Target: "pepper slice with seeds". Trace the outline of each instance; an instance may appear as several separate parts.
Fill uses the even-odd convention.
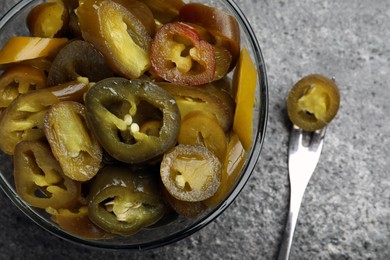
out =
[[[99,171],[98,175],[93,180],[89,195],[88,214],[91,221],[102,229],[113,234],[124,235],[131,235],[143,228],[152,225],[162,218],[166,212],[167,208],[159,189],[155,174],[149,174],[144,168],[134,169],[124,166],[108,166]]]
[[[288,115],[293,124],[294,124],[306,131],[314,131],[324,127],[336,116],[340,103],[340,95],[339,90],[334,81],[320,74],[312,74],[304,77],[296,83],[288,94],[287,105]]]
[[[193,202],[202,201],[211,197],[217,190],[220,184],[221,174],[221,164],[218,158],[209,150],[205,146],[179,144],[168,153],[165,154],[161,164],[160,171],[161,179],[168,192],[174,197],[179,200]]]
[[[96,83],[87,93],[85,99],[87,118],[92,130],[107,153],[117,160],[128,163],[140,163],[155,159],[160,156],[176,144],[178,136],[180,123],[180,114],[175,100],[168,92],[151,82],[139,80],[128,80],[124,78],[109,78]],[[151,120],[161,121],[162,125],[157,134],[144,132],[140,131],[140,126]]]
[[[66,176],[74,180],[81,181],[86,181],[91,179],[99,170],[102,160],[102,148],[87,126],[85,112],[85,108],[81,103],[70,101],[64,101],[51,106],[45,116],[44,121],[44,132],[55,157],[58,161]]]

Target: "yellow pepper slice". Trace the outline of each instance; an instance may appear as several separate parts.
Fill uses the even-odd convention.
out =
[[[155,23],[152,12],[141,2],[137,1],[115,0],[80,0],[80,4],[76,12],[79,22],[83,38],[87,41],[93,44],[95,48],[101,52],[106,59],[111,68],[118,74],[129,79],[134,79],[139,77],[150,68],[151,64],[149,54],[152,37],[155,31]],[[142,16],[142,19],[138,18]]]
[[[44,38],[38,37],[18,36],[14,36],[8,40],[8,41],[0,51],[0,65],[7,65],[13,63],[25,61],[32,60],[40,58],[42,59],[47,58],[54,57],[63,45],[69,41],[65,38]]]
[[[215,116],[201,111],[194,111],[189,113],[183,118],[180,129],[178,140],[178,144],[203,145],[215,154],[222,163],[225,159],[227,147],[227,142],[224,130],[222,128],[219,124]]]
[[[233,92],[235,93],[236,109],[234,117],[233,126],[233,131],[236,132],[244,148],[248,151],[251,147],[253,131],[253,113],[255,101],[255,92],[257,80],[257,71],[247,50],[243,47],[239,60],[238,65],[234,74],[233,83]]]
[[[43,71],[32,66],[21,64],[16,64],[6,69],[0,76],[0,108],[4,108],[11,104],[12,101],[16,99],[20,95],[26,93],[31,90],[40,89],[46,87],[46,76]]]
[[[41,37],[53,38],[54,37],[59,37],[65,33],[67,29],[69,22],[69,12],[67,7],[62,0],[52,0],[49,2],[45,2],[37,5],[32,9],[27,17],[27,25],[32,36]]]
[[[227,150],[226,157],[223,166],[221,177],[221,183],[218,189],[214,195],[208,199],[204,200],[203,204],[207,206],[214,206],[221,202],[228,194],[232,189],[235,184],[238,177],[239,176],[247,158],[246,153],[237,135],[238,134],[233,133],[229,140]]]
[[[57,223],[60,227],[70,234],[75,235],[80,237],[94,240],[101,239],[107,239],[115,236],[101,229],[97,226],[89,219],[88,214],[88,206],[82,206],[76,210],[64,209],[55,209],[50,207],[46,208],[46,212],[52,215],[52,220]]]

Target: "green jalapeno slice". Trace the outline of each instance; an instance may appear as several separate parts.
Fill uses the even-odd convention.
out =
[[[178,136],[180,123],[180,114],[175,100],[168,92],[151,82],[136,80],[129,80],[122,78],[110,78],[101,81],[94,85],[87,93],[85,99],[87,118],[92,130],[107,153],[117,160],[128,163],[142,163],[157,158],[176,144]],[[163,123],[157,135],[154,133],[149,135],[140,131],[140,126],[150,120],[158,120]]]
[[[126,166],[108,166],[99,171],[98,175],[93,180],[89,195],[89,204],[88,214],[91,221],[105,231],[120,235],[128,235],[136,233],[141,229],[155,223],[163,217],[167,209],[158,186],[157,175],[148,173],[143,169],[132,169]]]
[[[96,82],[105,78],[111,77],[114,75],[112,71],[108,66],[102,54],[91,44],[85,41],[79,40],[74,40],[64,46],[55,57],[48,73],[48,86],[53,86],[75,80],[79,77],[85,77],[92,82]]]

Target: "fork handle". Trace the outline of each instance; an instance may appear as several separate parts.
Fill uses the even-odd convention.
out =
[[[283,237],[283,239],[279,253],[278,258],[278,260],[288,260],[293,239],[293,237],[295,229],[297,222],[299,212],[301,203],[303,198],[304,190],[304,189],[295,191],[294,192],[290,191],[291,194],[290,199],[290,207],[287,221]]]

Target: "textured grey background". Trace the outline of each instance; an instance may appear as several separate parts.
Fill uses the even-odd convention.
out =
[[[274,259],[277,254],[287,215],[289,188],[287,169],[287,148],[289,123],[286,117],[285,98],[290,87],[302,76],[315,72],[335,77],[341,89],[342,101],[339,114],[328,129],[325,145],[320,162],[306,192],[300,214],[290,259],[390,259],[390,175],[389,171],[390,139],[389,109],[390,87],[390,0],[303,0],[281,1],[268,0],[260,1],[236,0],[252,25],[262,48],[268,72],[270,103],[269,121],[266,141],[255,172],[238,198],[217,220],[190,237],[166,247],[144,252],[103,251],[83,248],[54,237],[35,225],[18,211],[1,192],[0,195],[0,259],[139,259]],[[0,15],[17,1],[1,0]]]

